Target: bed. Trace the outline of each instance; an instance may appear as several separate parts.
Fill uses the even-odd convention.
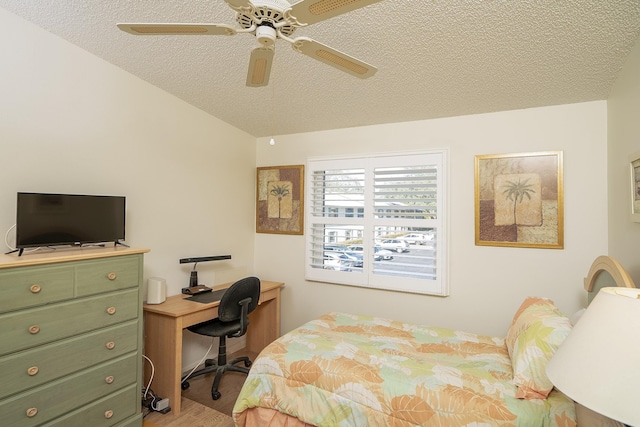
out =
[[[377,317],[347,313],[330,313],[313,320],[286,334],[265,348],[255,360],[233,409],[233,419],[238,426],[398,426],[576,426],[576,414],[573,402],[553,387],[544,371],[547,361],[571,330],[571,322],[548,298],[529,297],[525,299],[515,314],[505,337],[486,336],[443,328],[412,324]],[[613,260],[599,257],[585,280],[585,288],[598,291],[597,279],[612,276],[620,286],[633,285],[623,268]]]

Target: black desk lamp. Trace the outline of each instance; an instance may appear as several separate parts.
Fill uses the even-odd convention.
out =
[[[189,285],[188,287],[182,289],[182,293],[189,294],[193,294],[203,292],[209,292],[213,289],[207,287],[204,285],[198,285],[198,274],[196,268],[198,262],[214,261],[231,259],[231,255],[221,255],[219,256],[193,257],[188,258],[184,258],[179,260],[180,264],[189,263],[194,263],[193,269],[190,274]]]

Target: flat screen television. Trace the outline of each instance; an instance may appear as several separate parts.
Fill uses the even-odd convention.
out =
[[[54,246],[59,245],[78,245],[111,242],[117,244],[125,238],[125,196],[119,196],[34,193],[33,193],[19,192],[17,196],[16,235],[16,247],[21,250],[30,247]]]

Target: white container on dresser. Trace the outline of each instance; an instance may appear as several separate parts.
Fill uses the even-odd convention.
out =
[[[103,426],[129,427],[142,425],[141,400],[142,378],[142,290],[143,254],[149,250],[120,247],[94,249],[65,249],[42,254],[0,255],[0,424],[13,427],[24,426],[98,427]]]

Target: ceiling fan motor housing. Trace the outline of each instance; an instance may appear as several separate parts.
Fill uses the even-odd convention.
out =
[[[248,10],[242,9],[237,10],[236,22],[243,28],[248,29],[256,25],[268,25],[274,28],[277,26],[282,34],[286,36],[291,36],[297,27],[287,22],[283,12],[291,6],[286,0],[252,0],[253,7]],[[257,31],[255,36],[258,36]]]

